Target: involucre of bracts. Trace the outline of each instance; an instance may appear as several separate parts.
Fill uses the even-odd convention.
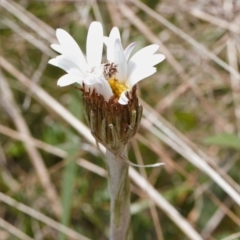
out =
[[[136,85],[132,88],[132,91],[127,93],[128,100],[128,104],[124,105],[120,104],[117,98],[113,97],[108,100],[110,101],[105,101],[102,95],[90,90],[86,89],[84,83],[82,89],[81,87],[83,105],[85,113],[86,118],[92,134],[98,142],[104,146],[110,151],[115,154],[119,154],[136,133],[139,127],[142,115],[142,107],[139,103],[136,93],[137,88]]]

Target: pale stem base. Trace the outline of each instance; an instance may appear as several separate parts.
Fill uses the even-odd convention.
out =
[[[111,202],[111,209],[110,232],[110,240],[126,240],[128,237],[129,228],[130,220],[130,189],[128,171],[128,164],[123,159],[118,156],[116,156],[107,150],[106,153],[106,161],[108,173],[108,185],[110,194]],[[127,152],[126,148],[121,154],[126,157]]]

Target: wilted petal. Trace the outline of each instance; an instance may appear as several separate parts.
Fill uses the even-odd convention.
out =
[[[102,77],[97,77],[93,75],[89,75],[84,81],[84,84],[91,89],[95,89],[97,93],[102,95],[107,102],[113,94],[112,90],[107,80]]]
[[[155,73],[156,72],[156,68],[154,67],[147,68],[137,67],[131,74],[129,77],[128,81],[131,87],[132,87],[140,81],[145,78]]]
[[[117,71],[116,76],[118,80],[120,83],[124,83],[127,79],[127,63],[123,50],[122,45],[119,39],[117,39],[115,40],[114,49],[114,62],[117,66]]]
[[[92,22],[89,28],[87,39],[87,49],[86,47],[87,55],[87,60],[88,64],[90,67],[94,67],[100,65],[101,63],[102,58],[103,42],[103,32],[102,25],[98,22]]]
[[[73,84],[73,83],[77,83],[82,84],[82,80],[79,77],[79,76],[72,74],[68,74],[64,75],[58,80],[57,85],[61,87],[62,87]]]
[[[124,105],[128,104],[129,99],[127,98],[126,93],[128,91],[124,91],[124,93],[123,91],[118,101],[120,104]]]

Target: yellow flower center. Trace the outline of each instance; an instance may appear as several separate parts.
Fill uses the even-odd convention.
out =
[[[113,77],[112,77],[108,79],[109,84],[114,94],[117,98],[121,98],[120,97],[123,91],[125,91],[129,89],[125,84],[122,84],[118,82],[118,80]]]

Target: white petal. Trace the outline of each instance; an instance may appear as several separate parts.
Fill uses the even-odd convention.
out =
[[[165,57],[164,55],[160,54],[158,55],[161,55],[161,57],[152,57],[156,55],[152,55],[157,51],[157,49],[160,47],[156,44],[152,44],[140,50],[132,56],[128,63],[128,78],[136,68],[141,66],[142,67],[146,69],[147,68],[155,65],[159,62],[163,60],[162,58]]]
[[[107,60],[112,63],[113,61],[114,63],[114,44],[113,44],[109,41],[108,45],[107,46]]]
[[[93,22],[90,26],[88,31],[87,42],[86,53],[87,51],[87,61],[89,66],[92,67],[99,66],[101,63],[102,58],[103,42],[103,31],[101,23],[97,22]]]
[[[73,83],[77,83],[82,84],[82,82],[77,75],[69,74],[65,74],[67,75],[64,75],[58,80],[57,85],[61,87],[62,87],[73,84]]]
[[[135,42],[133,43],[131,43],[124,51],[125,57],[127,61],[129,57],[136,44]]]
[[[156,68],[155,67],[151,67],[146,69],[141,67],[139,67],[135,69],[129,77],[128,82],[131,87],[132,87],[136,84],[141,80],[155,73],[156,72]]]
[[[103,80],[102,81],[103,78],[95,76],[97,75],[92,74],[90,75],[88,75],[84,80],[84,84],[91,85],[97,84],[101,84]],[[107,81],[104,79],[104,80],[106,83]]]
[[[73,52],[78,51],[79,51],[79,47],[75,40],[72,37],[68,32],[62,29],[58,28],[56,31],[56,35],[61,46],[66,47],[67,47],[73,51]]]
[[[127,63],[123,50],[122,45],[119,39],[117,39],[115,40],[114,49],[114,62],[117,66],[117,71],[116,76],[118,80],[120,83],[124,83],[127,79]]]
[[[162,54],[154,54],[156,55],[149,56],[142,59],[139,59],[138,63],[130,61],[128,63],[128,78],[136,68],[141,68],[146,69],[152,67],[161,62],[165,59],[165,56]]]
[[[141,62],[145,59],[146,59],[150,56],[152,55],[158,50],[159,46],[157,44],[153,44],[143,48],[136,53],[131,57],[130,61],[135,62],[137,64]]]
[[[88,87],[93,90],[94,88],[97,93],[102,95],[107,102],[113,94],[112,90],[107,80],[101,77],[97,77],[93,75],[89,75],[84,81],[84,84]]]
[[[147,57],[149,58],[140,59],[142,60],[137,63],[135,61],[136,66],[139,67],[146,67],[144,68],[152,67],[161,62],[165,59],[165,56],[162,54],[155,54],[151,56]],[[130,62],[132,62],[131,59]]]
[[[107,46],[107,60],[110,62],[115,62],[114,55],[114,47],[116,39],[120,39],[119,40],[121,43],[121,39],[120,35],[119,30],[117,27],[113,27],[110,33],[109,38],[104,37],[104,41]]]
[[[123,91],[118,101],[120,104],[125,105],[127,104],[129,100],[126,95],[126,92],[128,91],[124,91],[124,93]]]
[[[51,48],[60,53],[63,54],[63,51],[61,45],[57,44],[51,44]]]
[[[163,61],[165,59],[165,55],[161,54],[156,54],[152,56],[151,55],[150,59],[148,59],[144,64],[145,66],[149,66],[150,67],[154,66],[159,63]]]
[[[116,39],[119,39],[121,41],[120,33],[118,28],[117,27],[113,27],[110,33],[109,37],[111,40],[111,41],[115,42]]]
[[[81,66],[81,68],[87,71],[87,64],[84,56],[81,50],[78,45],[75,41],[71,36],[71,35],[64,30],[62,29],[57,29],[56,32],[57,37],[59,42],[61,46],[61,53],[68,55],[69,54],[75,56],[76,60]]]
[[[107,47],[110,41],[109,37],[104,36],[103,39],[104,44],[105,44]]]
[[[81,70],[75,63],[74,58],[72,60],[71,56],[70,56],[60,55],[62,56],[57,56],[57,57],[52,59],[48,61],[48,63],[58,67],[64,70],[68,73],[72,73],[79,76],[81,78],[83,78],[84,75]]]

